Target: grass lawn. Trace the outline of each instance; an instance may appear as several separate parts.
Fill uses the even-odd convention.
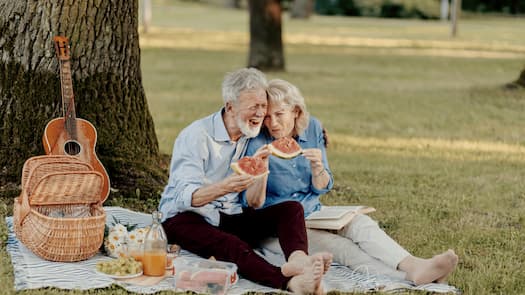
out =
[[[283,21],[287,72],[268,72],[270,78],[279,77],[295,83],[303,92],[311,113],[323,122],[330,134],[329,159],[336,183],[334,190],[322,199],[327,204],[364,204],[373,206],[378,210],[372,215],[388,233],[413,254],[426,257],[453,247],[460,257],[458,268],[448,280],[467,294],[523,294],[525,290],[525,214],[525,91],[504,91],[502,85],[517,78],[525,61],[525,21],[517,18],[470,18],[461,21],[457,40],[450,39],[447,23],[410,20],[390,20],[315,16],[307,21],[290,19],[285,15]],[[221,108],[220,85],[225,72],[245,66],[248,54],[248,13],[187,1],[158,1],[153,8],[153,27],[150,33],[141,35],[143,81],[162,152],[170,154],[174,138],[188,123]],[[3,242],[0,246],[0,282],[4,287],[0,293],[13,294],[13,272]],[[114,198],[105,203],[149,211],[156,206],[157,196],[146,204]],[[12,200],[3,197],[0,201],[0,239],[4,242],[7,234],[3,217],[12,214]],[[127,294],[121,288],[115,288],[72,293]],[[23,292],[29,294],[70,293],[54,289],[42,289]]]

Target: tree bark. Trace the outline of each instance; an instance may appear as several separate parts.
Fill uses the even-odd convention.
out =
[[[313,6],[314,6],[313,0],[294,0],[291,4],[290,15],[292,18],[307,19],[311,16],[313,10]]]
[[[119,190],[119,194],[126,196],[138,189],[143,192],[142,196],[159,192],[166,179],[165,168],[159,167],[160,157],[153,121],[148,109],[140,71],[140,50],[138,40],[138,0],[90,1],[75,0],[63,1],[20,1],[0,0],[0,125],[0,189],[14,183],[19,183],[23,163],[29,157],[43,154],[42,135],[47,122],[54,118],[62,116],[58,60],[55,56],[53,37],[58,34],[68,37],[71,45],[71,68],[77,116],[91,122],[98,132],[97,154],[109,174],[112,188]]]
[[[263,70],[269,70],[280,71],[285,69],[285,64],[283,50],[281,19],[281,4],[279,0],[249,0],[250,24],[250,50],[248,64],[249,67],[254,67]]]

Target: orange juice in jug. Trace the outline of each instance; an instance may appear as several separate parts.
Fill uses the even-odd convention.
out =
[[[144,254],[142,259],[144,275],[151,276],[162,276],[165,274],[167,251],[167,240],[166,235],[160,223],[162,216],[160,212],[156,211],[152,213],[153,223],[144,240]]]
[[[161,276],[165,274],[166,264],[166,252],[155,252],[149,251],[151,252],[145,252],[142,261],[144,274],[151,276]]]

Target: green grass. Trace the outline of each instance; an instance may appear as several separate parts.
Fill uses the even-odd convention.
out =
[[[448,39],[449,29],[446,23],[409,20],[389,20],[316,16],[308,21],[293,20],[283,16],[287,72],[268,72],[269,78],[280,77],[295,83],[304,93],[311,113],[322,121],[330,134],[329,158],[336,182],[334,190],[322,199],[327,204],[368,204],[378,209],[373,216],[387,232],[415,255],[426,257],[453,247],[460,256],[459,268],[450,278],[450,283],[460,288],[466,294],[522,294],[525,289],[524,241],[525,211],[525,91],[508,92],[501,86],[517,78],[524,64],[525,44],[522,34],[525,29],[525,22],[515,18],[471,18],[461,21],[458,40]],[[244,66],[247,60],[248,22],[247,13],[193,2],[159,1],[154,8],[154,26],[150,34],[142,34],[142,73],[150,110],[155,121],[161,152],[171,153],[172,144],[179,131],[194,120],[219,109],[221,105],[220,84],[225,72]],[[13,276],[9,258],[2,243],[0,258],[0,281],[4,287],[0,293],[13,294]],[[154,200],[146,204],[112,198],[105,203],[149,211],[156,205]],[[3,197],[0,207],[0,218],[11,214],[12,201]],[[126,294],[121,288],[115,288],[73,293]],[[55,289],[42,289],[21,293],[56,294],[67,293]],[[5,242],[6,228],[3,220],[0,224],[0,239]]]

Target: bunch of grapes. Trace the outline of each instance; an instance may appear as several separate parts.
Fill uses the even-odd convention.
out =
[[[136,261],[133,257],[122,257],[117,259],[105,261],[97,262],[96,269],[101,272],[112,275],[123,276],[136,274],[142,272],[142,266],[141,262]]]

